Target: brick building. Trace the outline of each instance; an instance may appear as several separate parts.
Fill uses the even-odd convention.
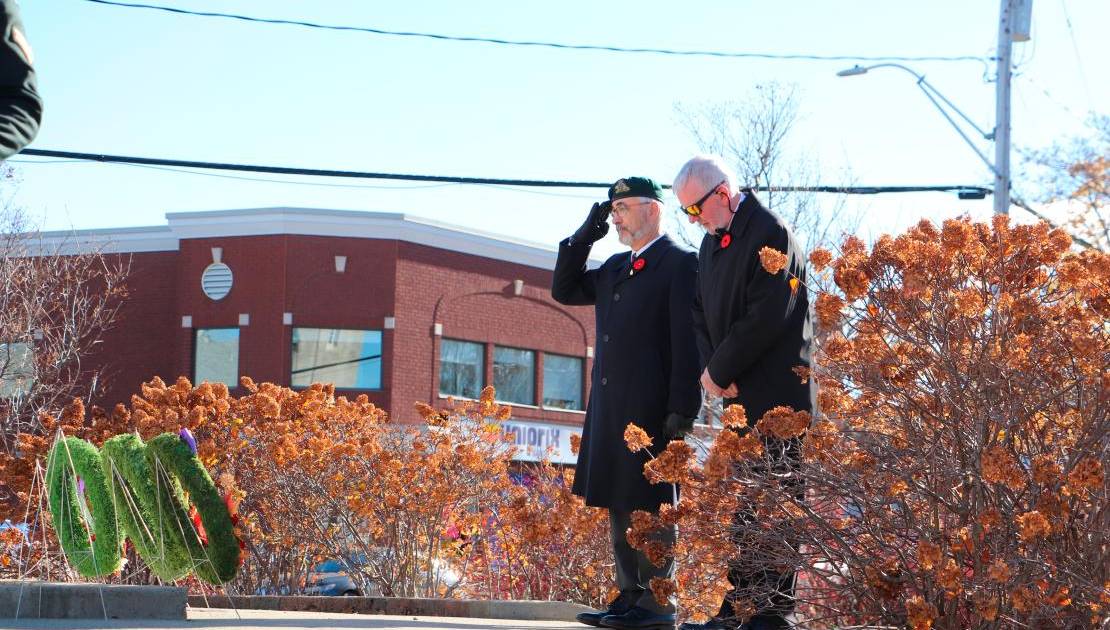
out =
[[[555,460],[570,463],[569,434],[581,431],[594,343],[593,311],[588,307],[565,307],[553,301],[549,292],[556,245],[521,242],[399,214],[285,208],[169,213],[166,226],[46,234],[47,239],[64,239],[73,247],[101,247],[104,252],[130,257],[129,296],[100,356],[108,377],[98,402],[105,407],[126,399],[155,374],[170,382],[178,376],[237,384],[239,375],[296,388],[315,381],[334,382],[341,394],[364,394],[399,420],[414,420],[416,400],[442,406],[447,396],[474,397],[485,384],[495,385],[499,398],[515,407],[509,430],[516,432],[520,446],[555,449]]]

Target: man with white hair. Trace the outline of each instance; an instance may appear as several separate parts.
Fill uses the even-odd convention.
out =
[[[707,231],[700,246],[697,296],[694,313],[694,322],[702,368],[700,382],[707,395],[724,398],[723,405],[742,404],[750,425],[756,424],[768,410],[781,405],[808,412],[813,411],[813,379],[803,382],[796,369],[811,367],[810,344],[812,333],[809,314],[804,253],[783,221],[761,204],[750,189],[741,190],[731,169],[718,156],[698,156],[689,160],[676,176],[673,190],[690,222],[699,224]],[[788,627],[794,604],[795,570],[781,568],[778,562],[760,563],[759,553],[741,552],[729,569],[728,577],[735,590],[725,598],[717,615],[706,624],[683,624],[684,630],[713,629],[771,630]],[[800,465],[800,440],[764,439],[769,480]],[[761,266],[759,251],[766,246],[786,254],[786,266],[773,275]],[[753,511],[743,508],[735,517],[737,541],[753,530]],[[755,604],[755,615],[738,627],[732,601],[750,601]]]
[[[643,465],[649,461],[648,451],[630,452],[622,436],[630,422],[642,427],[653,441],[649,451],[657,454],[691,427],[699,409],[698,360],[692,317],[697,264],[696,253],[673,242],[661,229],[662,187],[646,177],[620,178],[609,190],[609,201],[594,204],[584,224],[571,237],[560,243],[551,293],[560,304],[596,306],[596,348],[588,406],[572,491],[584,498],[587,505],[609,509],[616,578],[621,593],[605,610],[579,614],[577,620],[588,625],[631,629],[674,630],[675,620],[674,600],[657,601],[651,590],[651,579],[674,577],[673,558],[656,567],[644,554],[631,548],[626,537],[633,510],[658,511],[661,503],[673,504],[678,490],[670,484],[652,484],[643,475]],[[612,256],[596,270],[586,269],[591,246],[609,231],[606,215],[610,213],[621,243],[632,249]],[[674,543],[674,527],[659,532],[657,538],[666,544]]]

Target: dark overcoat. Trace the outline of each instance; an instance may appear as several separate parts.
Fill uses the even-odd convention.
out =
[[[0,0],[0,28],[3,38],[0,42],[0,160],[5,160],[25,147],[37,134],[42,114],[42,102],[36,88],[35,72],[32,66],[31,49],[23,30],[18,4],[13,0]]]
[[[552,295],[558,302],[569,305],[595,305],[596,320],[596,347],[586,417],[572,491],[585,498],[586,505],[623,510],[657,510],[661,503],[671,503],[675,492],[670,484],[650,484],[643,475],[643,466],[649,459],[647,452],[632,453],[627,449],[622,435],[630,422],[644,428],[653,440],[653,453],[664,449],[670,437],[664,435],[666,414],[673,411],[689,417],[696,416],[700,406],[698,355],[692,320],[697,268],[697,256],[665,235],[642,253],[643,267],[634,270],[630,252],[617,253],[595,270],[586,270],[591,245],[561,242],[553,280]]]
[[[764,207],[750,190],[746,195],[728,229],[722,234],[707,234],[703,239],[699,253],[698,289],[694,312],[694,320],[702,364],[719,387],[737,384],[738,397],[724,402],[743,404],[750,422],[753,426],[771,407],[782,406],[812,412],[815,389],[813,378],[804,384],[794,368],[811,366],[811,344],[812,330],[806,286],[806,260],[792,233],[779,217]],[[759,253],[763,247],[770,247],[787,255],[787,266],[777,274],[770,274],[761,265]],[[795,290],[789,281],[792,276],[800,280]]]

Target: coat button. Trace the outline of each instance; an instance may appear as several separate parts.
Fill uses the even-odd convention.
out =
[[[608,342],[610,339],[609,335],[608,334],[604,334],[606,335],[603,335],[603,340],[604,342]]]
[[[615,301],[620,301],[621,296],[619,295],[621,294],[618,293],[614,294],[613,299]]]
[[[607,377],[603,377],[601,380],[601,384],[604,386],[607,385]]]

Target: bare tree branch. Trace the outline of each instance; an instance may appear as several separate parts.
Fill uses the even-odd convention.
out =
[[[1093,115],[1086,125],[1090,135],[1067,139],[1046,149],[1027,153],[1025,166],[1033,171],[1033,179],[1039,188],[1036,198],[1040,202],[1066,204],[1068,215],[1063,224],[1077,243],[1089,248],[1110,251],[1110,115]],[[1020,200],[1014,202],[1042,219],[1042,215]]]
[[[816,184],[819,167],[811,157],[796,156],[790,151],[789,140],[800,115],[797,87],[772,82],[755,86],[747,99],[689,106],[680,103],[675,105],[676,114],[702,152],[717,154],[733,165],[743,186],[769,187],[764,200],[767,206],[784,219],[807,250],[828,244],[843,233],[853,233],[860,223],[859,213],[847,210],[843,195],[828,207],[822,207],[814,193],[775,190],[775,186],[803,186]],[[691,242],[696,240],[687,230],[678,230]]]
[[[97,250],[75,254],[63,254],[73,243],[44,240],[33,228],[22,210],[9,203],[0,208],[0,455],[16,455],[18,433],[37,435],[42,431],[41,415],[56,411],[75,397],[90,400],[101,380],[100,370],[86,364],[83,359],[99,348],[105,333],[113,324],[126,293],[124,283],[129,270],[126,262],[110,260]],[[0,480],[0,505],[13,499],[11,488]]]

